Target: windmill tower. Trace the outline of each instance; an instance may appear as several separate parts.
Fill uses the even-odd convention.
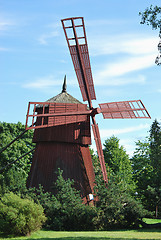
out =
[[[46,102],[30,102],[28,108],[26,123],[26,129],[35,129],[33,141],[36,142],[36,148],[33,159],[30,176],[29,174],[28,187],[33,186],[38,187],[38,184],[42,184],[46,191],[50,191],[53,181],[55,181],[55,170],[59,167],[64,170],[64,177],[74,179],[75,183],[75,187],[81,191],[82,198],[86,198],[88,201],[89,194],[93,192],[94,180],[94,173],[88,145],[91,144],[90,123],[90,119],[91,117],[93,131],[103,176],[106,185],[108,180],[106,170],[99,129],[95,119],[95,115],[101,113],[105,119],[135,118],[151,118],[141,100],[125,101],[99,104],[99,108],[93,108],[92,102],[96,97],[93,81],[88,50],[87,40],[85,30],[84,21],[82,17],[78,17],[76,18],[69,18],[61,20],[74,67],[77,77],[83,100],[88,102],[88,108],[86,104],[82,104],[67,93],[64,86],[62,93],[51,99]],[[32,123],[30,127],[28,127],[28,120],[31,119]]]
[[[89,196],[93,191],[95,177],[89,147],[91,143],[90,122],[89,116],[76,116],[47,117],[41,117],[42,113],[48,114],[50,109],[50,115],[52,111],[51,108],[53,108],[53,111],[62,114],[69,111],[87,111],[87,105],[83,104],[66,92],[66,78],[65,76],[62,92],[56,96],[48,100],[44,103],[39,103],[34,106],[35,110],[40,117],[38,117],[34,128],[35,128],[33,140],[36,144],[35,152],[33,157],[31,169],[27,183],[28,187],[39,187],[40,183],[44,188],[44,190],[52,192],[52,188],[53,184],[56,180],[56,172],[59,167],[63,172],[63,176],[65,179],[69,178],[74,180],[75,185],[73,186],[77,189],[80,190],[82,198],[85,198],[84,201],[88,200]],[[50,126],[50,121],[53,125],[53,120],[56,126]],[[43,125],[39,126],[42,122],[43,119]],[[46,127],[47,124],[50,127]]]

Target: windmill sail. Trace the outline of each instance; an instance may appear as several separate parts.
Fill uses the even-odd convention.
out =
[[[87,42],[85,30],[84,21],[82,17],[77,17],[79,18],[70,18],[61,20],[65,34],[69,49],[73,63],[78,80],[83,99],[84,101],[88,100],[90,106],[91,100],[96,99],[93,81],[92,73],[91,69]]]
[[[91,111],[87,110],[87,105],[85,104],[60,103],[42,102],[29,102],[27,115],[26,120],[26,129],[33,129],[42,128],[61,125],[80,122],[84,122],[87,121],[87,118]],[[27,126],[31,124],[30,128]]]
[[[99,131],[98,124],[96,124],[95,120],[93,125],[92,123],[93,134],[94,132],[94,137],[96,145],[98,155],[100,163],[103,176],[103,178],[106,184],[108,181],[106,169],[105,163],[104,156],[102,148],[101,140]]]
[[[112,119],[117,118],[115,119],[136,118],[150,118],[150,116],[148,112],[143,104],[141,100],[135,100],[131,101],[127,101],[115,102],[99,104],[100,108],[104,118],[107,119]]]

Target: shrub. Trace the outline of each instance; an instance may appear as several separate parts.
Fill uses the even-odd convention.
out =
[[[42,226],[46,219],[45,215],[44,215],[42,206],[39,205],[28,199],[23,199],[11,192],[12,193],[7,193],[1,198],[0,203],[0,231],[6,234],[21,235],[28,235],[32,232],[39,230]]]
[[[82,202],[81,195],[80,197],[80,192],[76,190],[73,186],[74,182],[69,179],[65,180],[64,181],[63,175],[63,171],[59,170],[58,171],[58,177],[56,183],[54,184],[56,195],[51,197],[51,204],[48,204],[48,208],[46,210],[46,214],[48,219],[47,222],[49,228],[53,230],[65,230],[70,231],[77,230],[75,231],[84,230],[94,230],[94,226],[93,219],[96,215],[96,211],[95,207],[93,207],[85,206]]]
[[[97,228],[101,230],[107,230],[113,228],[127,228],[138,227],[139,225],[140,220],[144,217],[146,213],[142,205],[126,192],[126,189],[124,189],[114,182],[113,179],[110,179],[108,185],[107,189],[104,183],[100,181],[97,182],[97,190],[98,200],[96,204],[96,206],[98,214],[96,219],[97,221]]]
[[[54,195],[51,193],[44,191],[43,187],[39,184],[39,189],[31,188],[27,190],[23,193],[23,197],[33,199],[35,203],[41,204],[44,209],[45,214],[47,218],[47,220],[44,227],[53,230],[77,230],[75,231],[82,230],[94,230],[95,228],[94,221],[93,221],[96,214],[96,207],[85,206],[82,202],[81,196],[79,191],[78,191],[73,187],[73,183],[70,179],[64,180],[63,176],[63,172],[59,169],[57,174],[58,174],[57,180],[54,184],[54,186],[56,194]]]

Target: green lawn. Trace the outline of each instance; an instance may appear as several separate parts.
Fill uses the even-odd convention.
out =
[[[137,230],[123,230],[109,231],[89,232],[67,232],[53,231],[41,230],[35,233],[34,233],[29,237],[17,237],[13,238],[7,237],[3,237],[0,233],[0,240],[51,240],[76,240],[74,239],[81,240],[131,240],[144,239],[148,240],[153,239],[153,240],[157,239],[161,239],[161,229],[141,229]],[[161,223],[161,219],[153,219],[145,218],[144,221],[149,224],[157,223]]]
[[[127,240],[134,239],[132,240],[141,239],[161,239],[161,230],[138,230],[112,231],[92,232],[66,232],[50,231],[42,230],[33,234],[29,237],[4,238],[0,238],[0,240],[4,239],[17,240],[23,239],[26,240],[30,239],[31,240],[45,240],[49,239],[58,240],[76,240],[74,239],[81,240],[119,240],[124,239],[122,240]]]
[[[150,224],[161,223],[161,219],[153,219],[149,218],[145,218],[142,220],[148,224]]]

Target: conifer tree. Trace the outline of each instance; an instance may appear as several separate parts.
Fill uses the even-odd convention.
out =
[[[155,120],[152,125],[150,131],[150,161],[153,168],[153,171],[151,185],[151,190],[156,207],[156,217],[158,217],[158,205],[160,205],[161,201],[161,128],[159,123]]]

